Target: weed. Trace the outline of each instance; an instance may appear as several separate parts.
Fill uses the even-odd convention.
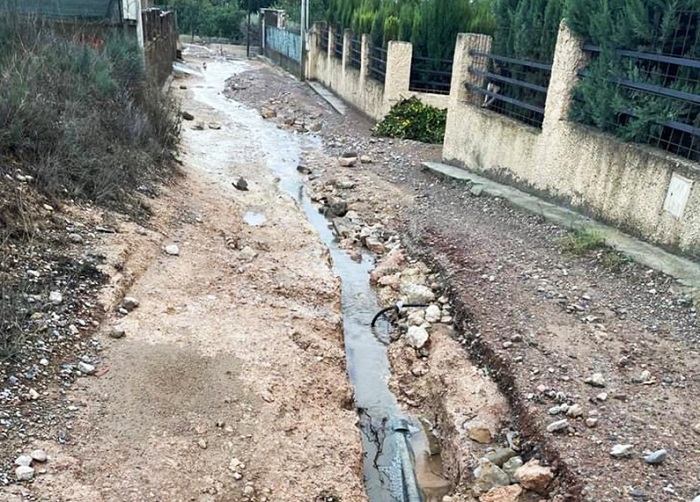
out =
[[[606,246],[604,237],[599,231],[589,228],[585,228],[571,232],[561,239],[560,243],[566,251],[576,255],[583,255],[592,250],[604,248]]]
[[[602,257],[602,262],[605,267],[606,268],[612,271],[618,271],[625,265],[634,262],[632,258],[624,254],[618,252],[612,251],[605,252]]]

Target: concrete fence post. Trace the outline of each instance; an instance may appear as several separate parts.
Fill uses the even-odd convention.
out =
[[[384,90],[384,113],[388,112],[393,105],[403,97],[409,97],[410,76],[413,50],[411,43],[405,42],[391,41],[388,45],[385,81]]]
[[[332,26],[328,25],[328,40],[327,55],[326,53],[328,67],[330,67],[331,61],[334,51],[334,47],[335,41],[334,43],[335,30]]]
[[[361,38],[361,59],[360,78],[362,83],[364,83],[368,77],[371,63],[371,36],[368,34],[363,34]]]
[[[560,25],[553,61],[550,82],[548,88],[543,125],[543,130],[551,128],[556,122],[567,120],[572,99],[572,92],[579,79],[578,73],[586,64],[588,59],[583,49],[583,42],[573,34],[563,20]]]
[[[350,64],[351,51],[352,31],[349,29],[345,29],[343,33],[343,41],[342,64],[342,69],[344,75],[347,66]]]
[[[482,95],[469,90],[469,86],[475,86],[482,87],[484,83],[484,78],[470,73],[468,69],[472,68],[483,70],[487,69],[487,59],[473,56],[474,51],[488,53],[491,49],[492,39],[489,35],[466,33],[460,33],[457,38],[454,55],[450,96],[450,106],[460,102],[468,102],[476,104],[484,99]]]
[[[318,60],[320,53],[320,37],[323,29],[325,29],[325,23],[317,22],[312,25],[312,27],[309,33],[309,40],[306,64],[307,66],[305,73],[307,79],[312,80],[316,78],[316,69]]]

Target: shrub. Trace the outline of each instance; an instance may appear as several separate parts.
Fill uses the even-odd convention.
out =
[[[65,197],[88,200],[119,208],[135,207],[134,189],[170,174],[173,170],[172,153],[177,144],[180,128],[177,108],[173,100],[161,93],[155,83],[148,80],[139,47],[135,41],[118,32],[106,32],[104,45],[81,43],[80,37],[62,34],[43,22],[5,14],[0,16],[0,39],[4,44],[0,59],[0,125],[0,158],[8,159],[36,179],[36,187],[52,198]]]
[[[439,109],[425,104],[414,96],[394,105],[385,118],[374,127],[373,132],[376,136],[384,136],[405,139],[410,139],[427,143],[442,143],[444,139],[446,120],[446,110]]]

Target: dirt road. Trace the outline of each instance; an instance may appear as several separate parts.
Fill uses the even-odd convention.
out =
[[[292,198],[279,190],[273,168],[290,165],[294,171],[303,145],[264,123],[258,114],[226,101],[221,94],[225,78],[238,71],[235,63],[211,64],[205,75],[181,81],[191,89],[178,90],[184,108],[202,122],[202,131],[192,122],[185,123],[182,151],[184,179],[153,204],[156,216],[146,237],[127,227],[103,245],[106,256],[122,253],[121,271],[137,275],[127,294],[140,304],[126,316],[113,311],[103,327],[106,334],[112,324],[125,331],[125,338],[107,341],[96,377],[83,378],[69,393],[78,418],[72,421],[68,443],[36,442],[31,447],[44,449],[50,458],[31,485],[7,487],[0,496],[3,500],[104,501],[365,500],[362,477],[360,442],[344,361],[338,283],[331,271],[328,253]],[[231,185],[241,177],[247,179],[248,191],[239,191]],[[169,255],[160,247],[177,245],[178,255]]]

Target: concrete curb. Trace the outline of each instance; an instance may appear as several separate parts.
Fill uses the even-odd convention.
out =
[[[347,106],[343,102],[341,99],[336,96],[329,90],[324,87],[319,83],[314,81],[307,81],[307,84],[322,98],[338,113],[344,116],[347,110]]]
[[[498,183],[461,168],[439,163],[422,162],[423,169],[440,177],[468,184],[473,195],[485,194],[489,196],[502,198],[516,207],[541,216],[547,221],[568,229],[579,230],[584,228],[593,229],[601,233],[607,245],[627,255],[639,263],[673,277],[685,288],[684,292],[692,295],[696,302],[700,302],[700,264],[683,257],[678,256],[624,233],[619,230],[568,209],[563,208],[509,186]]]

